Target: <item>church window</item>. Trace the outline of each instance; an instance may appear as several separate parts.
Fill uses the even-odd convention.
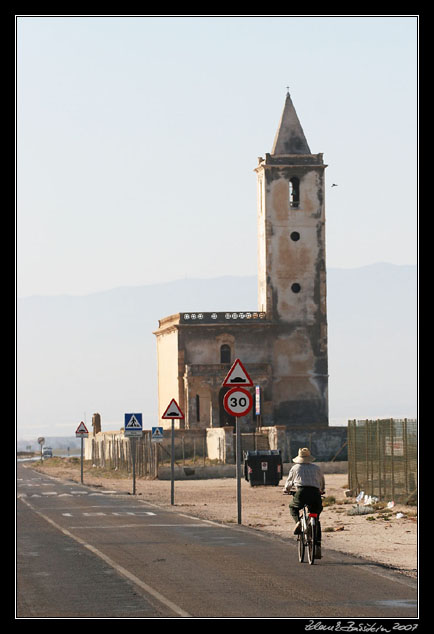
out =
[[[289,182],[289,200],[290,208],[296,209],[299,208],[300,200],[300,182],[298,177],[292,177]]]
[[[295,293],[296,293],[300,292],[301,288],[300,284],[296,283],[293,283],[291,287],[291,290]]]
[[[220,363],[230,363],[231,361],[231,350],[229,345],[225,344],[223,344],[220,348]]]
[[[293,241],[298,241],[300,238],[300,233],[296,231],[293,231],[290,235],[290,236]]]

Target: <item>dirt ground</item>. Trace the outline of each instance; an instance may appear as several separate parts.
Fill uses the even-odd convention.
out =
[[[325,474],[326,490],[325,507],[321,515],[323,558],[327,557],[327,550],[334,550],[357,556],[398,570],[403,574],[413,577],[417,577],[417,506],[396,505],[389,509],[386,501],[374,505],[374,511],[364,515],[348,515],[356,506],[356,498],[344,496],[348,485],[347,474]],[[138,498],[162,507],[193,516],[225,523],[237,523],[236,478],[174,481],[174,506],[171,505],[171,480],[151,480],[136,478],[136,494]],[[241,481],[242,525],[266,532],[293,539],[293,522],[289,514],[288,505],[291,498],[282,493],[285,477],[278,486],[251,487],[244,477]],[[83,484],[103,490],[119,491],[132,494],[132,477],[104,471],[85,464]],[[80,482],[80,460],[52,459],[39,463],[23,463],[54,477]]]

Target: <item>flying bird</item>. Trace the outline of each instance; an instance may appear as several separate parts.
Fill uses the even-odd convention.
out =
[[[338,186],[338,185],[334,183],[330,186],[333,187]]]

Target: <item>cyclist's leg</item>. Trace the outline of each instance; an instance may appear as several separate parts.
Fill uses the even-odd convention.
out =
[[[300,500],[300,491],[301,490],[297,489],[289,506],[290,513],[296,525],[296,530],[295,528],[294,534],[298,534],[300,525],[300,510],[304,507]]]
[[[306,497],[305,502],[308,506],[311,513],[315,513],[319,515],[323,509],[321,495],[319,490],[315,487],[306,487],[305,495]]]
[[[309,504],[309,508],[310,512],[317,514],[316,523],[316,539],[315,558],[320,559],[322,555],[321,552],[321,530],[320,515],[323,509],[322,501],[320,491],[315,489],[311,494],[311,499]]]
[[[320,514],[318,514],[317,521],[317,542],[320,546],[321,544],[321,527],[320,518]]]
[[[321,550],[321,528],[320,515],[323,509],[323,508],[321,496],[320,494],[319,497],[317,507],[317,514],[316,541],[316,559],[320,559],[322,555]]]
[[[319,513],[316,519],[316,531],[315,548],[315,558],[317,559],[321,559],[322,557],[321,544],[321,525],[319,519]]]
[[[294,501],[289,504],[290,514],[296,524],[298,522],[300,518],[299,517],[300,506],[298,505],[296,501]]]

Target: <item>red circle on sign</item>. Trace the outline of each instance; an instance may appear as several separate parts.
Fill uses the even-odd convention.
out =
[[[246,415],[251,409],[253,405],[253,399],[251,393],[240,387],[234,387],[225,394],[223,401],[224,408],[231,416],[240,417]]]

